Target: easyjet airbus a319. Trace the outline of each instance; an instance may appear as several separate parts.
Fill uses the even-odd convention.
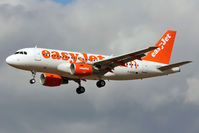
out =
[[[18,50],[16,53],[10,56],[6,59],[7,64],[16,68],[24,70],[31,71],[33,77],[30,81],[31,85],[36,82],[35,78],[36,72],[42,72],[40,79],[42,84],[50,87],[59,86],[62,84],[68,84],[69,81],[73,81],[78,82],[79,86],[76,90],[77,94],[81,94],[85,92],[85,88],[81,85],[81,81],[92,80],[98,80],[96,84],[98,88],[106,86],[105,80],[131,80],[147,78],[165,75],[180,72],[179,66],[192,62],[190,61],[186,61],[173,64],[169,64],[174,42],[176,34],[176,31],[167,31],[157,43],[156,45],[142,50],[118,56],[110,56],[82,53],[67,51],[50,49],[42,48],[26,48]]]

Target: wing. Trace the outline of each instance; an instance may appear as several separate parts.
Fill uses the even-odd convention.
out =
[[[135,52],[118,56],[103,60],[93,63],[93,64],[98,70],[103,71],[105,70],[106,72],[109,71],[110,71],[116,67],[121,65],[124,66],[125,66],[125,63],[132,61],[136,59],[141,60],[141,58],[145,56],[145,53],[149,52],[157,48],[158,47],[156,47],[152,46],[154,47],[150,47],[146,49],[145,49]]]

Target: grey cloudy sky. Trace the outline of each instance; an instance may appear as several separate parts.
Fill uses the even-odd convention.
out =
[[[0,133],[53,133],[57,132],[62,133],[94,133],[119,133],[123,132],[146,133],[152,133],[157,132],[166,133],[170,132],[193,133],[199,133],[199,76],[198,67],[199,63],[198,58],[199,55],[198,48],[199,1],[195,0],[83,0],[75,0],[74,2],[64,5],[48,0],[0,0],[0,86]],[[134,81],[129,81],[119,82],[111,81],[102,89],[97,89],[93,80],[83,84],[87,90],[85,94],[78,96],[75,92],[76,84],[72,82],[68,85],[52,88],[43,87],[38,81],[35,85],[29,85],[30,73],[12,68],[5,63],[5,58],[19,49],[26,47],[33,47],[37,44],[40,47],[61,49],[94,53],[112,54],[116,55],[141,49],[155,44],[162,35],[167,30],[178,30],[172,57],[171,63],[186,60],[193,60],[192,64],[183,67],[181,73],[163,77]],[[39,79],[39,73],[36,78]]]

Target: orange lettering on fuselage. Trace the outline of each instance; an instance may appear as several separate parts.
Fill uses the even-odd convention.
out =
[[[53,54],[51,55],[53,60],[54,59],[60,60],[61,58],[59,52],[55,51],[50,52]]]
[[[97,56],[99,60],[101,60],[105,58],[106,57],[101,56]]]
[[[86,53],[82,53],[82,54],[84,57],[84,61],[82,62],[87,62],[88,60],[88,55]]]
[[[97,57],[92,55],[89,57],[90,62],[92,62],[98,59],[97,58]]]
[[[71,56],[74,64],[75,62],[76,64],[77,59],[79,54],[69,53]],[[70,62],[71,62],[71,61],[70,60]]]
[[[43,57],[46,58],[50,58],[50,52],[46,50],[43,50],[42,53]]]
[[[136,61],[132,61],[135,63],[135,67],[137,70],[137,65]]]
[[[78,57],[78,60],[81,62],[85,62],[84,58],[80,57]]]
[[[62,57],[62,60],[66,60],[65,61],[69,60],[68,53],[64,52],[61,53]]]
[[[60,53],[56,51],[51,51],[51,52],[47,50],[43,50],[42,53],[43,57],[47,59],[50,58],[54,59],[59,60],[61,59],[65,61],[69,61],[71,63],[76,63],[78,59],[81,62],[88,62],[88,60],[91,62],[104,59],[106,57],[100,56],[102,55],[97,56],[91,55],[88,57],[88,54],[84,53],[80,53],[84,56],[83,57],[79,57],[78,58],[79,54],[72,53],[62,52]],[[71,56],[71,60],[69,60],[70,58]]]

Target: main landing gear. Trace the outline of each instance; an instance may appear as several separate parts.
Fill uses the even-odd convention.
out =
[[[80,85],[79,86],[76,90],[77,95],[78,94],[81,94],[85,92],[85,88],[82,86],[81,85],[81,80],[79,79],[74,81],[76,82]]]
[[[79,79],[75,80],[73,80],[79,84],[79,87],[76,89],[76,93],[79,94],[83,94],[85,92],[85,88],[82,86],[81,85],[81,80]],[[103,80],[99,80],[96,84],[98,88],[104,87],[106,84],[107,83]]]
[[[76,90],[77,95],[78,94],[81,94],[85,92],[85,88],[81,86],[79,86]]]
[[[32,77],[34,77],[30,80],[30,84],[34,84],[36,82],[35,78],[36,74],[36,72],[32,71]]]
[[[104,87],[106,84],[107,83],[103,80],[99,80],[96,84],[98,88]]]

